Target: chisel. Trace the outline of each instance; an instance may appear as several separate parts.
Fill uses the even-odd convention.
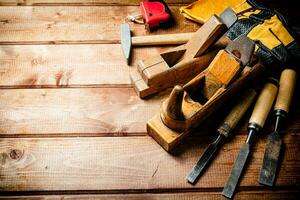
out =
[[[275,181],[276,173],[281,147],[282,142],[279,134],[282,130],[282,125],[287,117],[289,110],[290,105],[294,91],[295,87],[297,74],[294,70],[290,69],[285,69],[281,74],[279,85],[279,89],[278,94],[274,108],[274,113],[276,121],[275,123],[274,132],[269,135],[267,139],[267,143],[264,155],[263,162],[260,172],[259,179],[259,183],[265,185],[269,186],[273,186]]]
[[[253,144],[255,135],[260,132],[264,125],[266,119],[272,107],[275,98],[277,93],[277,86],[275,82],[269,82],[264,85],[257,100],[253,111],[248,124],[248,135],[244,145],[242,147],[236,159],[230,175],[224,188],[222,193],[225,197],[232,198],[235,190],[240,178],[250,153],[250,149]]]
[[[198,180],[200,176],[210,161],[214,158],[217,153],[219,148],[223,142],[232,132],[232,131],[235,127],[246,111],[247,111],[251,104],[254,100],[257,92],[253,89],[247,89],[243,94],[236,105],[233,108],[222,123],[217,130],[218,136],[216,140],[212,143],[210,144],[186,178],[189,183],[194,184]]]

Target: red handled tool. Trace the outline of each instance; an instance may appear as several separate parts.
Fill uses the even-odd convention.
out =
[[[132,16],[128,16],[129,19],[134,22],[142,24],[145,24],[147,29],[151,31],[152,30],[156,28],[165,28],[169,27],[174,23],[173,18],[171,12],[166,3],[162,0],[150,0],[146,1],[142,1],[140,4],[141,13],[140,15]],[[140,18],[144,18],[141,21]]]

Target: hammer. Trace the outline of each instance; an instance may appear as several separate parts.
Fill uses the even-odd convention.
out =
[[[127,62],[127,64],[129,64],[131,49],[132,46],[142,46],[163,45],[185,44],[191,37],[194,33],[187,33],[171,34],[157,35],[143,36],[139,36],[131,37],[131,33],[129,24],[128,23],[124,23],[120,25],[121,40],[121,44],[124,56]]]

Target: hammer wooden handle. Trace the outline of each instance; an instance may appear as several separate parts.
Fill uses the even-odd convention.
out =
[[[140,36],[136,36],[131,38],[133,47],[134,46],[143,46],[158,45],[165,44],[163,45],[178,44],[183,44],[187,42],[192,36],[195,33],[180,33],[178,34],[172,34],[156,35]]]
[[[279,109],[284,111],[288,113],[294,91],[295,88],[297,75],[295,71],[291,69],[285,69],[281,74],[279,85],[280,85],[279,88],[278,94],[274,108],[274,110],[278,110]]]
[[[239,100],[238,102],[233,108],[227,116],[224,121],[218,129],[218,132],[226,137],[228,137],[232,131],[236,126],[245,113],[248,109],[254,100],[256,96],[257,92],[253,89],[252,88],[245,91],[242,96]]]
[[[253,123],[259,125],[261,129],[263,127],[267,117],[272,107],[277,94],[277,89],[278,89],[276,85],[272,83],[266,83],[263,88],[257,100],[250,119],[249,122],[249,123]]]

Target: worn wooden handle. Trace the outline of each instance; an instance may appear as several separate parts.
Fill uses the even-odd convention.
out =
[[[247,89],[242,96],[238,101],[238,102],[233,108],[227,116],[224,121],[218,129],[218,132],[226,137],[230,136],[229,135],[236,126],[239,121],[248,109],[254,100],[257,93],[254,89]]]
[[[285,69],[281,74],[279,85],[280,85],[279,88],[277,99],[274,108],[274,110],[279,110],[277,109],[283,110],[288,113],[291,102],[296,84],[297,74],[294,70],[290,69]]]
[[[275,84],[271,83],[266,83],[263,88],[256,102],[254,109],[250,118],[249,123],[254,123],[260,126],[261,129],[264,125],[266,119],[271,109],[277,94],[277,87]]]
[[[132,40],[132,45],[135,46],[159,45],[164,44],[164,45],[175,44],[183,44],[187,42],[192,36],[195,33],[180,33],[178,34],[170,34],[158,35],[140,36],[136,36],[131,38]]]

